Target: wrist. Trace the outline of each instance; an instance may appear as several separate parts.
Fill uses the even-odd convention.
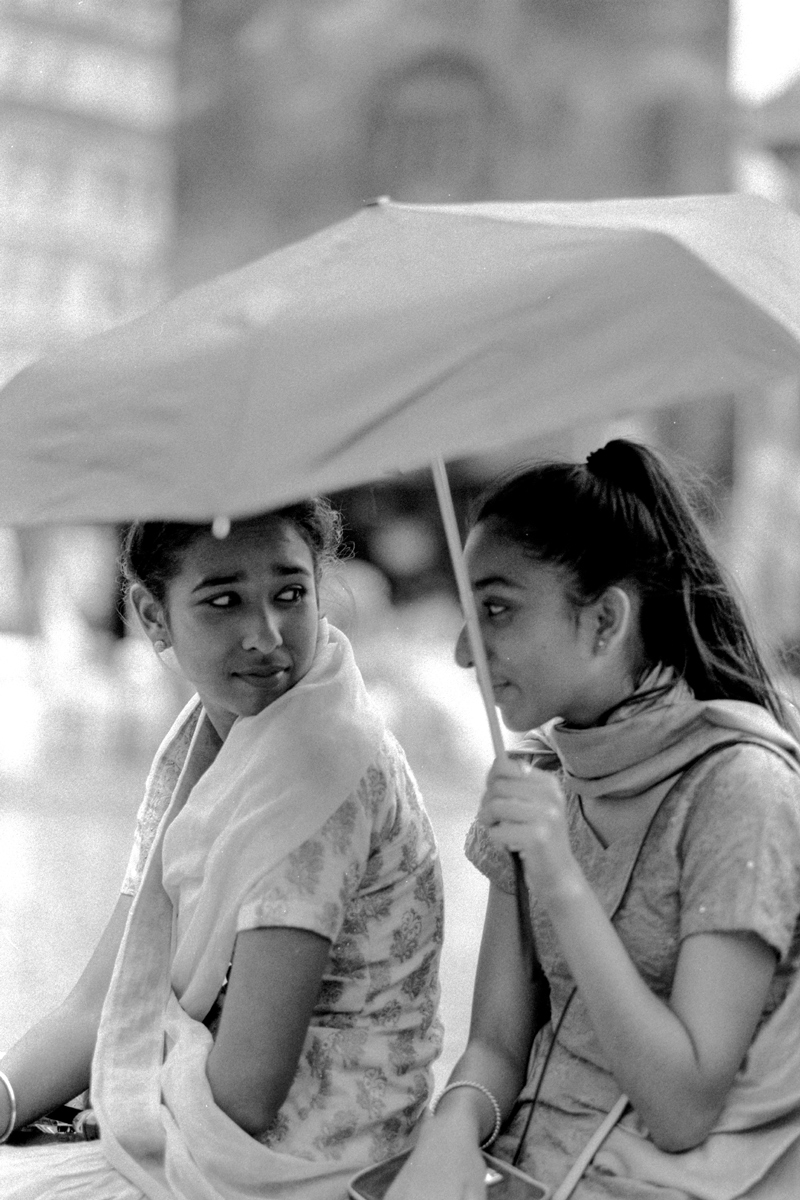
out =
[[[448,1107],[454,1118],[458,1117],[457,1128],[469,1129],[471,1138],[478,1140],[481,1150],[492,1143],[500,1133],[502,1114],[494,1094],[483,1084],[473,1080],[453,1080],[446,1086],[432,1106],[432,1112],[436,1115],[442,1102],[449,1103]],[[490,1114],[491,1126],[486,1128],[486,1113]]]
[[[593,894],[586,878],[577,863],[572,863],[569,869],[560,872],[546,887],[542,887],[542,880],[526,879],[530,891],[546,909],[552,921],[556,921],[568,917],[585,906],[588,899]]]
[[[426,1125],[437,1129],[436,1137],[441,1137],[443,1128],[447,1128],[448,1134],[462,1131],[468,1133],[470,1137],[479,1138],[481,1129],[481,1112],[479,1106],[479,1097],[475,1095],[471,1096],[463,1094],[467,1089],[460,1089],[459,1092],[451,1092],[442,1098],[431,1111]]]
[[[0,1144],[6,1141],[15,1128],[17,1115],[15,1094],[10,1081],[4,1072],[0,1069]]]

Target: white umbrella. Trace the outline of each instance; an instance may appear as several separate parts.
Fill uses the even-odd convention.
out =
[[[0,522],[123,520],[132,517],[203,519],[263,510],[315,492],[336,490],[435,462],[437,485],[496,750],[502,743],[446,487],[443,458],[486,452],[576,421],[800,376],[800,219],[754,196],[715,196],[572,204],[397,205],[381,200],[336,226],[181,295],[145,316],[25,369],[0,394]]]
[[[333,491],[422,466],[437,454],[449,459],[494,450],[567,424],[800,376],[800,218],[764,200],[749,196],[721,195],[572,204],[400,205],[380,201],[338,225],[174,298],[145,316],[27,367],[0,394],[0,523],[75,522],[150,517],[202,519],[266,509],[314,492]]]

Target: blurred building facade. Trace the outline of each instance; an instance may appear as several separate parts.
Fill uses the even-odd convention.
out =
[[[175,280],[182,286],[229,269],[347,215],[378,194],[409,201],[582,199],[724,191],[730,187],[730,110],[726,89],[729,0],[442,0],[182,0]],[[403,484],[341,496],[357,549],[388,572],[397,598],[440,585],[446,559],[431,489],[424,477]],[[710,476],[729,482],[732,462],[731,399],[720,397],[703,413],[676,409],[642,432],[673,448],[689,448]],[[453,472],[458,493],[466,494],[475,484],[474,470]],[[545,449],[573,450],[556,438]]]
[[[173,184],[174,52],[178,12],[171,0],[5,0],[0,17],[0,281],[3,316],[0,332],[0,378],[6,379],[27,361],[70,340],[117,323],[153,305],[165,295],[167,252],[172,230]]]
[[[219,272],[347,215],[376,194],[409,201],[574,199],[726,190],[729,184],[726,76],[729,0],[454,0],[182,0],[176,277],[182,285]]]
[[[726,89],[729,0],[398,0],[5,0],[0,19],[0,250],[3,320],[0,332],[0,379],[43,351],[128,318],[173,291],[243,263],[351,213],[376,194],[407,201],[572,199],[726,191],[733,184],[734,142],[744,140]],[[760,431],[774,444],[770,423],[751,419],[761,402],[722,396],[620,426],[692,459],[715,485],[718,495],[740,513],[767,494],[754,463],[768,460],[756,447]],[[424,477],[341,496],[357,551],[386,571],[398,599],[440,586],[446,571],[432,491]],[[785,172],[797,171],[796,94],[790,89],[748,125]],[[533,452],[581,453],[609,433],[598,426],[525,448]],[[453,471],[458,498],[465,497],[494,462]],[[45,569],[28,545],[23,576]]]
[[[168,260],[174,225],[174,162],[175,66],[179,11],[175,0],[3,0],[0,19],[0,384],[37,356],[132,317],[157,303],[168,293]],[[52,643],[64,646],[62,616],[71,611],[91,629],[112,631],[117,622],[114,562],[117,546],[114,530],[51,530],[2,532],[0,540],[0,630],[53,633]]]

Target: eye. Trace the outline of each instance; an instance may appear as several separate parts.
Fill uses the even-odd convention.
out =
[[[211,597],[205,601],[207,605],[216,609],[227,609],[233,607],[238,601],[238,596],[232,592],[227,592]]]
[[[483,604],[483,609],[486,615],[491,619],[496,618],[505,614],[509,611],[509,606],[499,601],[491,600],[486,600]]]
[[[276,599],[279,602],[291,604],[297,603],[305,596],[307,591],[305,587],[301,585],[291,585],[283,589],[277,594]]]

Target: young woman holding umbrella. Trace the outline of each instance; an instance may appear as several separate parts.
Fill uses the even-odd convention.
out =
[[[771,1200],[794,1193],[800,1164],[800,758],[792,720],[771,684],[749,631],[677,483],[656,453],[619,439],[591,455],[586,464],[543,464],[499,486],[484,499],[467,541],[466,560],[478,608],[495,700],[509,729],[527,732],[528,765],[501,755],[493,767],[466,853],[491,882],[468,1046],[405,1168],[390,1190],[391,1200],[477,1200],[485,1194],[481,1145],[555,1189],[555,1198],[654,1200],[729,1200],[743,1196]],[[622,1117],[586,1166],[581,1154],[609,1113]],[[456,657],[465,668],[473,662],[462,633]]]
[[[339,517],[321,500],[235,523],[222,541],[207,526],[154,523],[132,527],[124,555],[131,601],[156,652],[171,654],[198,691],[165,740],[151,769],[123,894],[86,972],[65,1004],[28,1034],[0,1063],[0,1133],[6,1134],[82,1091],[89,1083],[101,1140],[80,1145],[0,1148],[0,1193],[5,1197],[154,1198],[343,1197],[353,1171],[408,1144],[429,1094],[431,1064],[440,1047],[437,970],[442,932],[441,878],[433,833],[402,752],[369,700],[346,639],[320,614],[317,588],[324,563],[336,553]]]

